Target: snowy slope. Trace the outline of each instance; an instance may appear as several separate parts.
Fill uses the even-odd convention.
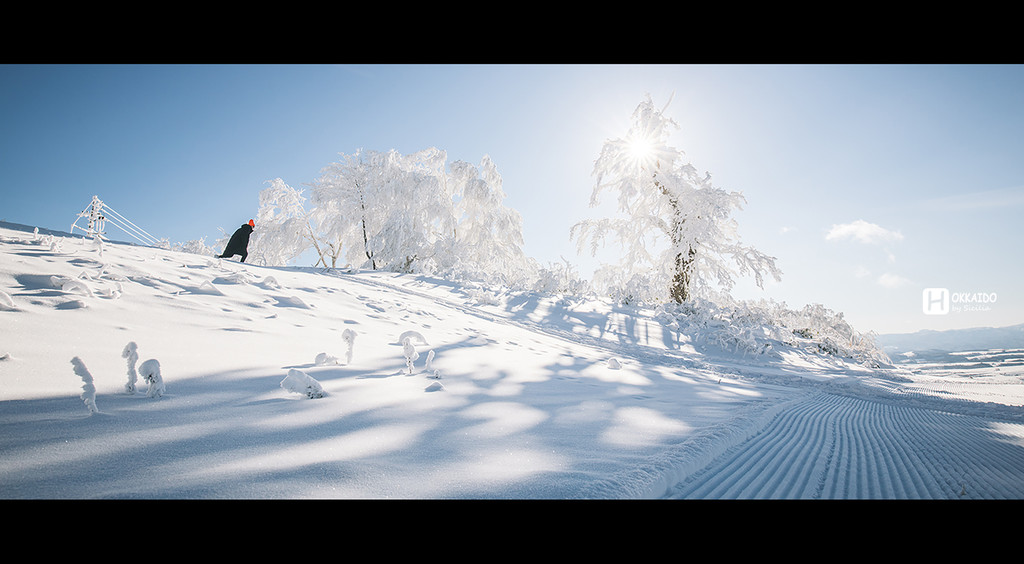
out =
[[[416,276],[262,267],[173,251],[33,233],[32,229],[4,223],[0,232],[0,498],[430,498],[1018,498],[1024,496],[1024,371],[1013,361],[966,375],[900,368],[872,369],[780,344],[775,355],[750,356],[704,346],[658,322],[653,312],[535,294],[502,292]],[[140,375],[134,393],[126,392],[132,361],[121,356],[128,343],[137,344],[137,365],[157,359],[165,390],[153,395]]]

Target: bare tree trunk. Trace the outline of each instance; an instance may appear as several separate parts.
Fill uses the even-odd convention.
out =
[[[675,257],[674,272],[670,289],[670,298],[677,303],[687,302],[691,297],[692,270],[696,254],[696,250],[692,247],[688,247],[687,253],[679,252]],[[655,172],[654,177],[654,183],[669,200],[672,210],[670,239],[674,248],[679,248],[682,243],[682,227],[685,222],[677,198],[671,195],[665,187],[658,180]]]
[[[682,303],[689,300],[691,296],[690,292],[692,268],[694,259],[696,253],[694,249],[690,248],[686,257],[681,253],[677,254],[675,258],[675,270],[670,291],[670,296],[675,303]]]
[[[306,224],[306,236],[312,244],[319,258],[315,264],[314,267],[322,263],[326,269],[327,266],[323,251],[322,251],[307,217]]]
[[[360,204],[362,212],[362,230],[364,242],[364,250],[367,257],[370,261],[373,270],[377,270],[377,267],[373,255],[368,247],[368,238],[366,224],[366,211],[365,204],[363,200],[362,192],[360,186]]]

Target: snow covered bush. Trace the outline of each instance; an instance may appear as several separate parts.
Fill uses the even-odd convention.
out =
[[[214,256],[220,253],[205,243],[205,237],[195,240],[191,240],[184,242],[180,242],[170,246],[171,250],[206,256]]]
[[[159,362],[155,359],[150,359],[143,362],[139,367],[138,372],[148,384],[147,397],[160,397],[165,393],[166,389],[162,376]]]
[[[356,332],[350,328],[346,328],[342,334],[342,338],[346,345],[346,359],[347,364],[351,364],[354,350],[354,343],[356,336]]]
[[[533,284],[533,291],[549,294],[561,294],[573,296],[582,296],[588,294],[591,290],[591,284],[586,280],[581,278],[579,273],[569,261],[562,257],[562,263],[550,263],[548,267],[539,268]]]
[[[419,357],[419,355],[412,343],[412,337],[405,337],[402,341],[403,351],[406,361],[407,368],[410,375],[413,373],[414,363]]]
[[[338,359],[332,355],[325,352],[322,352],[317,354],[314,360],[314,364],[317,366],[323,366],[334,365],[338,364]]]
[[[98,413],[99,411],[96,405],[96,390],[93,381],[93,377],[86,367],[84,363],[78,356],[71,358],[71,363],[73,366],[73,371],[83,380],[83,392],[80,396],[91,413]]]
[[[127,367],[127,373],[128,379],[125,385],[125,390],[127,393],[134,394],[136,390],[137,373],[136,368],[136,363],[138,359],[137,346],[135,342],[128,342],[121,353],[122,358],[126,359]]]
[[[284,390],[306,396],[308,399],[316,399],[325,397],[327,395],[319,382],[304,372],[296,369],[290,369],[287,375],[282,381],[280,385]]]
[[[62,237],[58,237],[52,234],[46,234],[40,238],[37,231],[33,233],[36,238],[32,241],[41,246],[48,247],[51,252],[60,253],[62,249],[64,239]]]
[[[655,107],[649,96],[634,110],[631,126],[625,137],[607,141],[595,163],[594,174],[597,178],[590,205],[597,206],[601,192],[612,190],[618,193],[618,209],[623,217],[581,221],[572,227],[571,236],[577,239],[580,253],[589,245],[593,253],[610,236],[617,238],[625,250],[619,264],[595,276],[594,285],[606,293],[637,302],[685,302],[695,297],[706,296],[717,288],[731,290],[734,275],[753,275],[759,287],[766,275],[778,280],[781,275],[774,258],[739,243],[735,222],[730,215],[746,201],[740,193],[726,191],[712,185],[710,174],[700,175],[692,165],[682,161],[683,152],[667,145],[670,130],[679,127]]]
[[[876,342],[873,334],[860,334],[839,314],[819,304],[808,305],[798,310],[791,310],[783,304],[768,300],[748,301],[735,301],[725,296],[719,296],[716,301],[700,298],[682,304],[668,303],[658,306],[654,318],[670,329],[689,336],[695,343],[708,344],[743,354],[767,354],[773,352],[777,343],[804,349],[809,352],[845,358],[869,367],[879,367],[892,363]]]

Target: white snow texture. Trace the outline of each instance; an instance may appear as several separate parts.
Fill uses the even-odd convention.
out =
[[[14,304],[1,312],[0,377],[0,498],[424,498],[931,499],[1012,499],[1024,497],[1024,389],[1024,347],[930,357],[920,353],[901,365],[850,340],[854,335],[826,309],[789,310],[738,304],[691,311],[681,307],[626,306],[606,300],[494,288],[492,305],[480,305],[473,296],[487,287],[397,273],[241,264],[173,250],[107,243],[101,256],[89,240],[67,236],[42,246],[29,228],[0,223],[0,286]],[[148,357],[136,370],[149,385],[148,394],[125,393],[140,353]],[[291,307],[280,297],[299,295],[308,308]],[[332,356],[346,347],[347,363]],[[314,362],[320,352],[336,362]],[[195,292],[208,284],[218,292]]]

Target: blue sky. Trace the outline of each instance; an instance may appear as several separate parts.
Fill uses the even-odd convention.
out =
[[[733,292],[740,298],[768,297],[795,307],[818,302],[843,313],[856,328],[884,333],[1024,323],[1024,260],[1020,225],[1024,196],[1024,66],[870,65],[590,65],[0,65],[0,195],[0,220],[66,231],[94,194],[149,233],[176,242],[206,237],[208,244],[256,214],[258,192],[277,176],[297,189],[314,180],[322,168],[358,148],[411,152],[435,146],[448,152],[449,160],[479,161],[490,154],[503,178],[507,204],[523,214],[526,252],[543,263],[569,259],[588,275],[597,261],[578,254],[567,233],[576,221],[606,214],[589,208],[593,164],[605,140],[625,135],[633,109],[648,93],[659,106],[673,99],[666,112],[681,126],[671,140],[700,171],[710,171],[718,187],[742,192],[749,203],[735,215],[743,242],[777,257],[784,279],[761,290],[744,281]],[[996,294],[996,303],[941,315],[925,315],[921,299],[925,288],[945,288],[955,294]]]

